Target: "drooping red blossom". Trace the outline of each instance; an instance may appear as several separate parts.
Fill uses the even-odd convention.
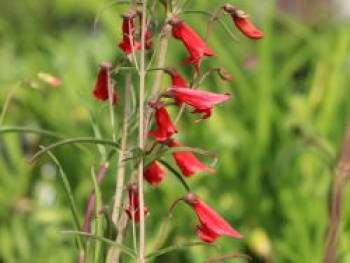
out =
[[[129,204],[127,209],[125,210],[130,220],[134,219],[135,223],[139,223],[140,219],[140,215],[139,196],[139,189],[137,183],[129,183],[128,188]],[[144,207],[144,216],[146,217],[149,211],[147,207]]]
[[[182,41],[190,55],[190,57],[182,61],[185,64],[194,64],[197,73],[199,72],[200,60],[205,56],[214,56],[215,54],[191,27],[176,17],[172,17],[169,21],[169,23],[172,27],[172,33],[173,37],[181,41]]]
[[[101,101],[105,101],[107,100],[109,96],[108,87],[110,70],[112,66],[111,63],[106,62],[101,64],[100,65],[100,66],[98,74],[97,79],[93,93],[96,99]],[[117,91],[118,90],[113,89],[113,104],[117,103],[119,95]]]
[[[160,104],[160,105],[156,106],[156,117],[157,129],[149,132],[149,136],[154,137],[159,141],[164,141],[168,139],[175,133],[177,133],[177,130],[171,119],[171,118],[166,109],[164,105]]]
[[[254,39],[260,39],[264,37],[264,34],[255,26],[251,23],[249,19],[249,15],[245,13],[245,12],[230,4],[226,3],[223,8],[227,12],[231,15],[232,19],[236,26],[243,34],[249,38]]]
[[[155,160],[154,162],[147,167],[144,171],[143,175],[145,180],[152,185],[155,186],[157,185],[162,181],[166,174],[165,172]]]
[[[171,83],[173,87],[189,88],[189,87],[186,81],[181,75],[176,68],[168,67],[164,69],[164,72],[170,75],[172,83]]]
[[[152,35],[151,31],[147,27],[145,31],[145,48],[146,50],[150,50],[152,48],[153,44]],[[142,33],[142,10],[137,10],[137,13],[139,17],[140,25],[140,37]],[[146,24],[147,26],[147,22],[146,20]]]
[[[199,198],[193,194],[189,193],[182,199],[192,207],[196,214],[201,224],[197,227],[198,231],[197,234],[199,238],[208,243],[212,243],[216,241],[219,237],[223,235],[228,236],[239,239],[244,237],[239,233],[224,219],[215,211]]]
[[[189,152],[179,152],[174,152],[173,156],[175,159],[177,165],[181,171],[184,176],[189,177],[193,176],[195,173],[199,172],[203,172],[214,173],[215,171],[214,169],[209,167],[205,165],[200,161],[197,158],[193,153]],[[172,139],[166,142],[169,147],[180,147],[181,145],[176,141]]]
[[[122,29],[123,36],[122,40],[119,44],[118,46],[128,55],[135,51],[139,50],[141,47],[140,43],[135,40],[134,37],[134,30],[135,32],[134,25],[134,21],[135,13],[131,12],[122,15],[123,20]]]
[[[222,103],[230,98],[230,94],[218,94],[206,91],[196,89],[178,88],[170,87],[163,95],[174,98],[177,102],[181,103],[185,103],[193,107],[194,109],[193,113],[204,113],[202,119],[208,119],[211,115],[213,106]]]

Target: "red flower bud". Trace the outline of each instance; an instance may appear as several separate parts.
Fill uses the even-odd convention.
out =
[[[125,210],[130,220],[134,219],[135,223],[138,223],[140,220],[140,216],[139,197],[139,191],[137,183],[130,183],[128,186],[129,204],[128,208]],[[148,212],[149,212],[147,207],[144,207],[144,213],[145,217],[147,216]]]
[[[99,70],[97,79],[93,93],[96,99],[100,100],[101,101],[106,101],[108,98],[108,85],[109,81],[110,69],[112,66],[111,64],[106,62],[107,63],[102,63]],[[119,95],[117,91],[118,90],[113,90],[113,104],[117,103]]]
[[[243,34],[249,38],[254,39],[260,39],[264,37],[264,34],[250,22],[249,17],[245,12],[237,8],[230,4],[226,3],[224,6],[224,10],[230,14],[236,26]]]
[[[172,33],[173,37],[181,41],[182,41],[190,55],[190,57],[182,62],[185,64],[193,64],[195,67],[198,74],[199,68],[200,60],[205,56],[214,56],[215,54],[207,45],[198,35],[197,33],[184,22],[180,20],[176,17],[172,17],[169,21],[169,23],[172,27]]]
[[[193,107],[194,109],[193,113],[204,113],[202,119],[210,118],[212,110],[214,105],[220,104],[229,99],[230,95],[228,94],[218,94],[201,90],[195,89],[179,88],[175,88],[171,87],[165,92],[165,96],[173,97],[178,103],[185,103]]]
[[[157,129],[149,132],[149,136],[155,137],[158,141],[164,141],[168,139],[175,133],[177,133],[177,130],[170,117],[164,105],[162,105],[157,107],[156,114]]]
[[[184,176],[189,177],[193,176],[196,172],[204,172],[213,173],[216,171],[215,170],[209,167],[208,167],[198,160],[194,154],[190,152],[177,152],[173,154],[173,156],[178,166]],[[170,147],[178,147],[181,145],[176,141],[171,139],[166,144]]]
[[[128,55],[135,51],[140,50],[141,46],[134,38],[134,23],[133,18],[134,20],[135,14],[133,13],[125,13],[127,14],[123,14],[123,21],[122,28],[123,38],[121,42],[120,42],[118,46]]]
[[[165,176],[166,175],[164,171],[155,160],[154,162],[147,167],[144,171],[143,175],[145,180],[149,183],[154,186],[158,185],[163,179]]]
[[[197,226],[198,232],[198,237],[205,242],[210,243],[215,242],[219,237],[223,235],[230,236],[234,238],[242,238],[243,236],[230,226],[230,224],[224,219],[215,211],[195,195],[191,193],[189,193],[182,199],[186,202],[191,206],[197,215],[201,225]]]
[[[221,79],[229,82],[233,81],[233,76],[230,74],[228,72],[225,68],[221,67],[218,69],[218,73]]]
[[[37,75],[38,78],[43,81],[49,85],[53,87],[57,87],[61,86],[62,82],[62,80],[60,78],[53,76],[52,75],[45,72],[38,72]]]

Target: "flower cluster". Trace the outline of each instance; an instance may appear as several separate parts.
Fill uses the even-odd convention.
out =
[[[171,85],[149,100],[147,104],[152,114],[151,121],[155,124],[153,129],[147,131],[148,138],[152,141],[153,145],[160,145],[157,149],[170,150],[175,163],[184,178],[192,177],[198,173],[216,173],[213,168],[205,164],[190,150],[181,150],[181,144],[173,138],[177,133],[182,132],[177,129],[177,121],[173,121],[167,109],[168,106],[174,106],[182,109],[186,107],[192,108],[192,113],[202,116],[195,123],[201,122],[211,117],[214,107],[223,103],[230,99],[230,94],[219,94],[197,88],[202,83],[197,80],[197,87],[193,83],[201,76],[200,67],[203,58],[217,55],[199,35],[184,21],[176,15],[172,14],[166,22],[171,29],[171,34],[173,38],[181,42],[189,54],[188,58],[183,60],[182,64],[192,64],[194,68],[194,74],[191,84],[185,78],[178,69],[172,67],[158,68],[171,77]],[[196,214],[200,222],[197,228],[199,238],[205,242],[211,243],[216,241],[222,235],[238,238],[244,237],[231,227],[229,223],[197,196],[190,192],[185,196],[179,199],[187,203]],[[137,40],[144,31],[144,49],[150,50],[153,44],[152,35],[148,28],[142,31],[142,12],[132,10],[122,15],[123,20],[122,29],[122,38],[118,46],[128,57],[132,62],[132,56],[141,49],[141,42]],[[221,10],[230,15],[235,26],[247,37],[253,39],[263,38],[263,33],[251,23],[247,14],[231,4],[224,4]],[[105,63],[100,66],[94,94],[99,101],[106,101],[111,93],[113,103],[117,102],[118,92],[112,88],[112,95],[110,85],[110,72],[112,65]],[[150,161],[143,171],[143,176],[146,181],[153,186],[158,186],[166,176],[166,172],[163,167],[164,163],[159,157]],[[129,203],[125,210],[130,219],[136,223],[140,221],[139,188],[137,183],[131,181],[128,185]],[[216,71],[223,80],[232,82],[233,78],[223,67],[213,69],[208,73]],[[139,18],[140,34],[135,34],[135,19]],[[142,213],[146,216],[150,210],[145,207]],[[157,147],[151,147],[151,153]]]

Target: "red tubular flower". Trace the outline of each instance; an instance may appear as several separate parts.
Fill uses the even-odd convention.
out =
[[[201,224],[197,227],[198,231],[197,233],[199,238],[208,243],[212,243],[216,241],[219,237],[223,235],[228,236],[235,238],[243,238],[243,236],[230,226],[230,224],[224,219],[215,211],[204,202],[198,198],[198,197],[191,193],[189,193],[182,199],[186,202],[193,208]]]
[[[108,98],[108,84],[109,80],[110,68],[113,66],[109,63],[105,62],[100,65],[100,69],[99,70],[97,79],[93,93],[96,99],[102,101],[106,101]],[[119,95],[118,94],[117,90],[113,90],[113,104],[115,104],[118,100]]]
[[[179,88],[175,88],[171,87],[165,92],[165,96],[173,97],[177,102],[181,103],[185,103],[193,107],[194,109],[193,113],[204,113],[202,119],[208,119],[211,115],[212,109],[214,105],[220,104],[229,99],[230,95],[228,94],[218,94],[210,92],[195,89]]]
[[[137,183],[133,182],[135,183],[130,183],[128,186],[129,204],[128,208],[125,210],[130,220],[134,219],[135,223],[139,223],[140,219],[140,215],[139,198],[139,191]],[[149,212],[147,207],[144,207],[144,213],[145,217],[147,216],[148,212]]]
[[[223,8],[226,12],[230,13],[231,16],[236,26],[243,34],[249,38],[254,39],[260,39],[264,37],[264,34],[249,21],[249,15],[244,12],[244,11],[237,8],[230,4],[226,3]]]
[[[123,21],[122,28],[123,38],[121,42],[120,42],[118,46],[128,55],[135,51],[140,50],[141,46],[134,38],[134,22],[133,20],[135,16],[135,14],[130,12],[131,13],[126,13],[122,15]]]
[[[185,88],[189,88],[189,87],[186,81],[175,68],[170,67],[166,67],[168,68],[165,68],[164,72],[170,75],[172,83],[172,86],[177,87]]]
[[[190,152],[177,152],[173,154],[173,156],[178,166],[184,176],[189,177],[193,176],[196,172],[204,172],[213,173],[216,171],[215,170],[209,167],[208,167],[198,160],[194,154]],[[172,139],[167,142],[168,147],[180,147],[180,144],[176,141]]]
[[[193,64],[195,67],[198,74],[200,61],[204,56],[214,56],[215,54],[198,35],[197,33],[184,22],[180,20],[176,17],[174,17],[169,20],[169,23],[172,27],[172,33],[173,37],[181,41],[182,41],[190,55],[190,57],[182,62],[185,64]]]
[[[163,179],[165,176],[166,175],[165,172],[159,165],[155,160],[154,162],[145,169],[143,175],[145,180],[149,183],[154,186],[158,185]]]
[[[156,115],[157,129],[149,132],[149,136],[154,137],[159,141],[164,141],[168,139],[175,133],[177,133],[177,130],[170,117],[164,105],[161,105],[157,107],[156,111]]]

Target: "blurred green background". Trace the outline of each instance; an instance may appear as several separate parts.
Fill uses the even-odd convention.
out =
[[[193,125],[194,116],[186,114],[179,127],[177,138],[185,145],[203,148],[217,153],[219,160],[216,175],[199,175],[187,180],[194,191],[228,220],[245,238],[239,241],[224,237],[219,240],[220,248],[198,247],[170,253],[158,258],[153,262],[202,262],[207,258],[226,253],[246,253],[253,257],[253,262],[322,262],[325,235],[327,227],[330,190],[336,161],[350,107],[350,52],[350,25],[331,2],[321,0],[304,7],[306,1],[249,1],[233,2],[251,14],[253,21],[265,32],[266,38],[257,42],[246,39],[234,29],[228,16],[222,20],[236,32],[239,42],[233,41],[218,23],[209,39],[209,45],[219,56],[204,61],[202,68],[224,66],[234,77],[234,82],[227,84],[214,75],[206,80],[202,88],[216,92],[231,92],[234,96],[230,102],[215,109],[211,119],[200,124]],[[112,138],[107,105],[96,102],[92,95],[98,64],[103,61],[112,61],[123,54],[116,46],[120,38],[120,13],[128,9],[126,5],[113,5],[108,0],[59,0],[55,1],[33,0],[1,1],[0,12],[0,108],[2,109],[9,93],[14,93],[2,126],[12,125],[39,128],[52,131],[64,137],[97,137],[96,126],[104,138]],[[27,161],[41,146],[56,142],[56,138],[24,133],[0,134],[0,262],[75,262],[78,254],[73,237],[60,231],[73,229],[69,205],[55,165],[45,156],[32,165]],[[74,146],[64,146],[54,151],[69,179],[82,222],[89,194],[93,187],[90,171],[92,165],[98,167],[102,159],[97,146],[89,145],[86,152]],[[150,253],[156,243],[169,206],[177,198],[185,193],[181,186],[171,174],[157,189],[146,185],[146,201],[151,213],[147,220],[147,248]],[[195,228],[197,218],[187,206],[181,204],[175,211],[166,235],[164,246],[197,240]],[[337,262],[350,262],[350,195],[346,194],[340,232]],[[177,67],[189,80],[194,70],[190,67],[180,67],[180,59],[188,56],[180,43],[171,39],[167,59],[168,65]],[[40,70],[61,77],[64,85],[56,89],[36,81],[34,88],[26,83],[14,89],[18,81],[30,81]],[[102,186],[104,205],[111,206],[113,197],[117,157],[114,157]],[[189,14],[182,17],[203,36],[205,32],[207,18],[200,15]],[[211,10],[224,2],[210,0],[190,1],[189,10]],[[120,128],[121,105],[117,105],[116,126]],[[118,87],[123,95],[123,76],[118,77]],[[150,72],[147,83],[150,90],[154,74]],[[167,87],[169,79],[165,76],[163,88]],[[97,26],[93,27],[97,14],[99,19]],[[161,16],[162,10],[159,4],[157,13]],[[133,82],[137,86],[137,75]]]

